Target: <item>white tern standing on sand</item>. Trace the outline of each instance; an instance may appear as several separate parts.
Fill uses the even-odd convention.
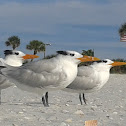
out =
[[[13,67],[18,67],[22,66],[22,65],[24,61],[24,60],[29,59],[37,58],[39,56],[34,55],[24,54],[23,52],[15,50],[6,50],[4,51],[5,57],[5,59],[1,58],[0,59],[0,69],[6,67],[12,66]],[[9,87],[15,84],[12,83],[7,79],[0,73],[0,105],[1,103],[1,89],[4,89]]]
[[[115,62],[108,59],[105,59],[97,62],[95,62],[91,65],[87,66],[82,66],[78,67],[78,73],[76,79],[69,85],[64,89],[63,90],[68,92],[75,93],[79,93],[79,98],[82,105],[81,94],[82,92],[83,94],[83,99],[86,105],[86,100],[84,94],[85,93],[89,93],[94,92],[99,90],[105,85],[109,78],[110,74],[110,69],[114,66],[126,65],[126,62]]]

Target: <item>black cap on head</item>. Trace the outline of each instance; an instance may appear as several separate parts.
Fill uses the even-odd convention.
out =
[[[94,62],[101,63],[107,63],[107,60],[98,60],[100,61],[96,61]]]
[[[65,51],[57,51],[58,54],[67,55],[69,54]]]
[[[13,51],[11,50],[5,50],[4,52],[5,56],[8,55],[13,54]]]

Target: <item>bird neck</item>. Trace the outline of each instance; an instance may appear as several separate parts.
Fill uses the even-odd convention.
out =
[[[80,62],[80,60],[77,60],[77,59],[70,56],[59,55],[58,54],[57,59],[63,61],[65,64],[65,62],[70,63],[76,65],[78,65]]]
[[[11,66],[16,67],[22,66],[22,59],[20,58],[18,58],[14,56],[8,56],[10,57],[6,56],[5,58],[5,62],[6,64]]]
[[[62,64],[62,68],[66,74],[66,75],[69,79],[69,83],[70,83],[74,80],[77,75],[77,63],[73,62],[73,60],[71,60],[68,58],[69,59],[66,58],[64,59],[62,59],[60,64]]]
[[[111,66],[109,65],[97,64],[96,65],[92,65],[93,68],[97,71],[101,72],[105,72],[109,73],[111,68]]]

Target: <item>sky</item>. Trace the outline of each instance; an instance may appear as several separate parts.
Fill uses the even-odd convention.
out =
[[[22,51],[25,53],[33,53],[33,51],[26,50],[26,45],[32,40],[38,40],[43,42],[46,44],[50,42],[51,46],[46,46],[46,55],[55,54],[56,51],[61,50],[74,50],[82,53],[82,49],[83,50],[93,49],[95,52],[95,56],[102,59],[109,58],[109,59],[122,58],[126,59],[126,42],[120,42],[120,39],[118,31],[122,24],[126,23],[126,0],[10,0],[1,0],[0,3],[0,56],[3,57],[3,51],[6,49],[11,49],[11,47],[6,47],[5,42],[9,37],[14,35],[19,37],[21,41],[21,45],[16,49]],[[40,58],[43,58],[43,53],[39,53]]]

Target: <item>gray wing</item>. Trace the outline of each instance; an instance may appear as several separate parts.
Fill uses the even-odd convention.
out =
[[[18,68],[14,68],[9,70],[6,69],[2,70],[3,74],[5,74],[8,78],[9,76],[9,81],[10,79],[13,83],[18,84],[18,83],[20,84],[29,85],[27,86],[42,88],[50,86],[54,87],[54,88],[58,86],[59,84],[60,86],[60,82],[64,81],[66,77],[66,75],[62,70],[57,63],[53,63],[55,62],[55,60],[51,60],[51,62],[48,62],[48,60],[42,60],[40,61],[29,63],[23,66]]]
[[[52,71],[55,69],[56,69],[56,68],[59,64],[55,61],[58,61],[54,59],[56,58],[50,58],[52,59],[47,59],[41,60],[34,62],[32,62],[28,63],[23,66],[24,68],[29,69],[37,73],[41,73],[43,71],[51,72]]]
[[[0,66],[5,66],[4,60],[1,58],[0,59]]]
[[[10,81],[5,78],[5,75],[4,77],[1,73],[0,76],[0,89],[4,89],[9,87],[13,85],[14,85],[14,84],[10,82]]]
[[[97,73],[95,73],[96,71],[92,68],[94,67],[88,66],[82,66],[78,68],[78,74],[75,80],[69,85],[68,85],[67,89],[68,88],[76,90],[88,90],[92,89],[97,86],[98,83],[99,85],[99,79],[97,79]]]
[[[6,67],[3,59],[1,57],[0,60],[0,74],[2,74],[1,69]]]
[[[6,64],[5,64],[3,59],[1,57],[0,60],[0,89],[4,89],[10,86],[12,86],[12,83],[8,81],[10,80],[6,79],[7,78],[3,75],[2,74],[1,69],[6,68]]]

